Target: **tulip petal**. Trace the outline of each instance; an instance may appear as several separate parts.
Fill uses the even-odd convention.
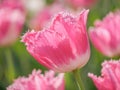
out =
[[[26,43],[28,51],[37,59],[38,59],[39,62],[47,64],[47,68],[48,67],[53,69],[53,67],[56,69],[58,69],[59,65],[63,64],[67,64],[69,63],[69,59],[73,59],[75,58],[72,52],[71,46],[70,45],[69,40],[60,34],[56,32],[45,30],[43,31],[38,33],[34,32],[30,32],[26,33],[27,34],[23,37],[23,41]]]
[[[54,21],[51,27],[51,29],[56,31],[57,32],[65,34],[67,38],[68,37],[69,38],[71,43],[73,46],[73,50],[75,54],[78,53],[76,54],[81,54],[85,52],[86,52],[86,51],[89,47],[88,39],[87,36],[86,31],[86,27],[85,27],[88,11],[88,10],[83,11],[85,10],[83,10],[79,16],[79,19],[78,17],[76,18],[72,15],[68,13],[59,13],[55,18],[53,21]],[[81,48],[80,46],[81,44]]]

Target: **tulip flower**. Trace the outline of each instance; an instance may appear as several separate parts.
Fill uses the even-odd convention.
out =
[[[20,33],[22,29],[24,23],[25,17],[25,13],[22,8],[18,7],[17,6],[14,2],[14,4],[11,2],[4,2],[4,3],[0,5],[0,46],[3,46],[8,45],[12,43],[16,40]]]
[[[24,0],[3,0],[1,4],[0,3],[1,7],[4,7],[14,9],[18,9],[24,12],[25,10],[24,4]]]
[[[97,88],[97,90],[120,90],[120,60],[118,61],[114,61],[110,60],[112,61],[107,61],[103,62],[102,67],[102,75],[98,77],[97,76],[90,73],[88,75],[93,81],[95,85]]]
[[[120,55],[120,24],[119,26],[120,20],[120,13],[119,11],[114,13],[109,13],[102,21],[98,20],[95,23],[94,27],[90,28],[89,32],[90,38],[92,42],[96,49],[97,49],[104,55],[109,57],[113,57],[119,55]]]
[[[51,70],[45,73],[45,75],[41,74],[41,72],[42,71],[38,70],[39,71],[33,70],[32,74],[27,77],[19,77],[19,78],[15,80],[13,84],[7,87],[7,90],[63,90],[65,89],[64,85],[64,81],[63,77],[64,79],[64,74],[60,73],[62,74],[58,74],[56,77],[54,71],[51,71]]]
[[[22,38],[22,42],[24,42],[26,46],[28,51],[38,62],[52,70],[59,72],[67,72],[72,71],[79,68],[83,67],[88,61],[90,56],[90,49],[87,35],[86,28],[86,22],[88,11],[89,10],[83,10],[78,17],[77,15],[76,17],[69,13],[65,12],[61,12],[59,13],[55,16],[51,25],[48,29],[45,29],[41,31],[28,31]]]

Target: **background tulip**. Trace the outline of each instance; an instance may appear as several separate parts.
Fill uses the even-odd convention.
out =
[[[97,76],[90,73],[88,75],[93,81],[96,86],[98,90],[119,90],[120,88],[120,75],[119,77],[120,73],[120,61],[114,61],[110,60],[112,61],[107,61],[103,62],[102,67],[102,72],[101,70],[102,75],[98,77]]]
[[[112,13],[112,12],[107,15],[102,21],[97,20],[95,23],[95,26],[89,30],[90,38],[95,47],[102,53],[107,56],[110,57],[111,57],[115,56],[120,55],[120,24],[119,26],[120,20],[120,12],[118,11],[114,13]]]
[[[38,70],[39,71],[33,70],[32,74],[27,77],[19,77],[19,78],[15,80],[13,84],[7,87],[7,90],[63,90],[65,89],[64,85],[64,81],[63,77],[64,79],[64,74],[58,74],[56,77],[54,71],[49,71],[44,74],[46,75],[41,74],[41,72],[42,71]]]
[[[25,20],[25,13],[22,7],[18,4],[16,2],[16,5],[14,1],[14,3],[12,2],[6,2],[8,1],[4,2],[0,5],[0,46],[3,46],[8,45],[15,41],[20,34],[21,31]]]

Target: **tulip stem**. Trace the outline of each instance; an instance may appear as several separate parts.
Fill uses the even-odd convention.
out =
[[[13,64],[12,54],[9,48],[7,48],[5,52],[6,54],[7,65],[6,78],[7,78],[9,83],[12,83],[10,82],[14,79],[15,75],[14,62]]]
[[[79,88],[79,90],[85,90],[85,89],[82,82],[80,74],[79,69],[77,69],[73,71],[74,76],[76,81]]]

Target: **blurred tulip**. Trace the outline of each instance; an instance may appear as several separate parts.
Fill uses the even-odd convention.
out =
[[[49,71],[44,74],[46,75],[41,74],[41,72],[39,69],[38,71],[34,70],[31,75],[28,76],[30,77],[19,77],[19,78],[15,80],[13,84],[7,87],[7,90],[64,90],[65,86],[64,88],[64,74],[58,74],[56,77],[55,74],[53,71]]]
[[[120,22],[120,12],[115,12],[117,13],[110,13],[102,20],[104,21],[98,21],[98,19],[95,23],[95,25],[92,29],[91,27],[89,31],[90,38],[94,46],[102,53],[107,56],[111,57],[115,56],[120,55],[120,24],[119,26]]]
[[[42,27],[49,26],[48,24],[50,23],[48,23],[55,14],[61,11],[63,11],[63,7],[59,4],[55,3],[55,4],[45,7],[43,10],[36,14],[36,16],[32,18],[29,24],[29,26],[30,28],[36,30],[40,30],[44,28]]]
[[[103,69],[102,67],[102,76],[97,77],[97,76],[90,73],[88,75],[93,81],[95,85],[97,88],[97,90],[120,90],[120,60],[118,61],[105,61],[102,65]]]
[[[24,22],[25,18],[25,14],[24,10],[20,7],[16,7],[18,6],[14,3],[14,4],[11,2],[4,2],[4,3],[0,5],[0,46],[3,46],[8,45],[12,43],[16,40],[20,33],[22,29]]]
[[[1,4],[0,5],[3,7],[14,9],[18,9],[22,11],[25,11],[24,2],[24,0],[3,0]]]
[[[53,21],[52,25],[48,29],[36,32],[34,31],[28,32],[23,36],[22,41],[23,42],[26,44],[28,52],[40,63],[49,68],[55,71],[60,72],[67,72],[83,67],[87,62],[89,60],[90,52],[89,44],[87,35],[86,30],[86,22],[88,11],[89,10],[83,10],[80,14],[79,16],[75,17],[68,13],[62,12],[57,14]]]
[[[66,0],[66,2],[70,4],[72,6],[76,8],[83,7],[90,7],[95,4],[96,0]]]

